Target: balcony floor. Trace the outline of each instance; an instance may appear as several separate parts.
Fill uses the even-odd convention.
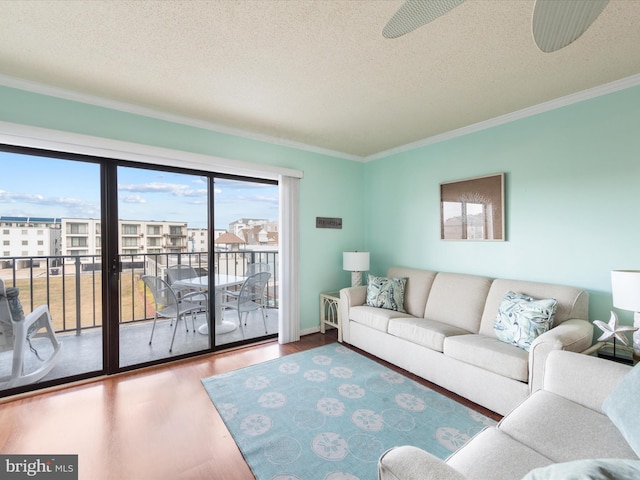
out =
[[[193,331],[191,317],[187,318],[189,332],[186,332],[184,322],[179,323],[172,352],[169,351],[173,329],[168,319],[161,319],[157,322],[152,344],[148,345],[152,327],[152,321],[139,322],[120,325],[120,366],[128,366],[199,351],[209,348],[209,336]],[[55,379],[102,369],[102,332],[100,328],[82,330],[80,335],[69,333],[56,335],[63,345],[60,359],[50,372],[43,380]],[[260,311],[249,312],[247,325],[244,329],[244,338],[240,327],[229,333],[215,336],[215,345],[220,346],[252,338],[258,339],[265,336]],[[278,334],[278,309],[265,309],[267,334]],[[10,374],[12,361],[12,350],[0,351],[0,377]],[[53,351],[49,340],[44,338],[36,338],[31,342],[43,359]],[[33,353],[27,350],[25,368],[26,374],[40,367],[41,363]],[[224,319],[238,325],[238,317],[235,311],[227,310]],[[205,317],[203,313],[195,319],[196,329],[205,322]]]

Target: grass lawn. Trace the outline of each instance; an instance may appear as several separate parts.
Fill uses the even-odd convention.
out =
[[[40,305],[48,303],[56,331],[77,329],[78,315],[81,328],[102,326],[102,303],[101,299],[102,277],[101,271],[82,274],[79,278],[79,305],[76,305],[77,296],[76,289],[76,282],[78,278],[74,275],[64,276],[53,276],[31,279],[16,279],[16,285],[20,290],[20,298],[25,314]],[[141,319],[153,315],[153,304],[145,299],[144,285],[137,274],[126,273],[121,276],[120,285],[120,315],[121,321],[129,321],[135,319]]]

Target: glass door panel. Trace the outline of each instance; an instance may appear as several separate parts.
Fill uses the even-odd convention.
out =
[[[215,346],[223,346],[238,343],[246,343],[278,334],[278,281],[279,229],[278,222],[279,200],[278,185],[273,182],[246,181],[224,178],[215,178],[214,217],[215,231],[213,237],[215,278],[216,284],[216,305],[214,318]],[[251,301],[243,304],[240,293],[247,279],[253,274],[262,271],[269,273],[265,286]],[[251,288],[248,283],[244,288]]]
[[[100,164],[27,154],[17,151],[0,151],[0,278],[4,287],[0,286],[0,391],[16,388],[28,389],[34,385],[59,379],[87,376],[89,372],[103,371],[101,214],[100,181]]]
[[[119,361],[121,368],[210,349],[210,342],[208,328],[208,179],[197,175],[142,168],[118,167],[118,230],[119,258],[121,270],[119,286],[120,294]]]

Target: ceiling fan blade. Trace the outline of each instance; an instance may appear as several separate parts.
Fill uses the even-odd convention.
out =
[[[397,38],[414,30],[436,19],[451,10],[466,0],[407,0],[399,9],[389,21],[383,29],[382,34],[385,38]]]
[[[532,29],[534,40],[540,50],[547,53],[556,51],[568,45],[580,37],[595,21],[607,5],[610,0],[571,0],[567,1],[549,0],[536,0],[532,20]]]

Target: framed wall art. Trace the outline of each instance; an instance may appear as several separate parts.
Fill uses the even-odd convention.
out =
[[[441,240],[505,241],[504,202],[504,173],[444,183],[440,183],[441,209]]]

